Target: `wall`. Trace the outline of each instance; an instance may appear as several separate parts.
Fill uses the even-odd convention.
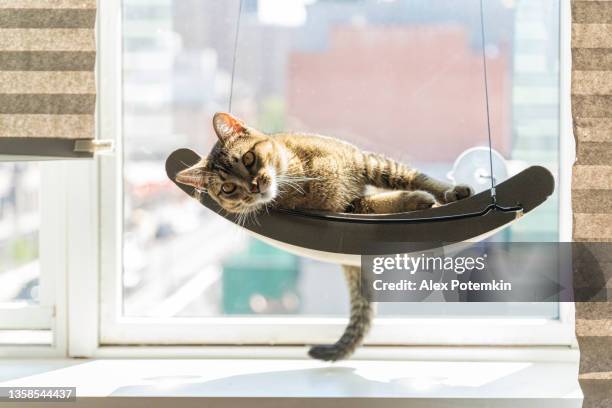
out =
[[[573,171],[572,194],[574,217],[574,240],[592,242],[597,241],[612,242],[612,1],[572,1],[572,106],[577,159]],[[593,303],[576,303],[576,328],[581,352],[580,381],[585,397],[584,408],[612,407],[612,301]],[[601,259],[607,267],[609,272],[610,259]],[[608,287],[612,284],[609,280]]]

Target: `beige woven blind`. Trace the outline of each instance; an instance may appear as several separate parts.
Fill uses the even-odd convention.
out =
[[[612,1],[572,1],[572,104],[577,160],[573,170],[572,196],[574,216],[574,240],[591,242],[596,241],[612,242]],[[612,302],[576,303],[576,328],[581,354],[580,381],[585,397],[583,408],[612,407]],[[603,252],[598,260],[611,277],[612,254]]]
[[[0,0],[0,155],[12,154],[35,156],[80,156],[74,150],[75,140],[94,139],[95,85],[94,69],[96,56],[95,41],[96,0]]]

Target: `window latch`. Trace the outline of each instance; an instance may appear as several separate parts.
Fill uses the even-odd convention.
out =
[[[114,141],[106,139],[101,140],[91,139],[86,140],[75,140],[74,151],[77,152],[82,152],[96,154],[106,154],[114,152]]]

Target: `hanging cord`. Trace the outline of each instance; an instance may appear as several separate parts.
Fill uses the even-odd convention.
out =
[[[489,148],[490,169],[491,177],[491,194],[492,202],[480,211],[439,216],[408,219],[400,218],[372,218],[356,217],[349,214],[338,214],[318,212],[312,212],[279,208],[272,210],[282,213],[310,218],[351,223],[380,223],[413,224],[427,222],[447,221],[479,217],[486,215],[493,211],[510,212],[514,212],[518,215],[522,214],[523,209],[521,205],[506,207],[499,206],[496,201],[495,188],[495,181],[493,175],[493,167],[491,133],[489,109],[489,105],[485,48],[485,37],[483,9],[483,0],[480,0],[480,9],[482,53],[484,72],[485,98]],[[228,110],[231,114],[236,63],[237,58],[238,42],[243,0],[240,0],[235,33]]]
[[[228,107],[228,112],[231,113],[232,111],[232,105],[234,84],[236,64],[238,47],[239,35],[240,27],[240,23],[242,12],[243,0],[239,0],[239,4],[238,13],[235,30],[232,64],[230,85],[230,89]]]
[[[485,45],[486,44],[485,33],[483,0],[480,0],[480,20],[482,51],[482,57],[484,77],[484,84],[487,128],[489,152],[489,159],[491,186],[490,190],[491,194],[491,203],[480,211],[439,216],[407,219],[403,218],[373,218],[369,219],[364,217],[352,216],[348,214],[337,215],[326,213],[314,213],[297,210],[281,209],[275,210],[283,213],[311,218],[350,223],[382,223],[409,224],[457,220],[484,216],[493,211],[498,211],[506,213],[512,212],[517,214],[517,218],[523,214],[523,208],[521,204],[508,207],[501,206],[497,204],[496,195],[496,183],[493,174],[493,164],[492,145],[489,104],[488,85]]]
[[[481,39],[482,60],[484,77],[484,88],[485,98],[486,116],[488,139],[489,155],[491,190],[491,195],[492,203],[496,205],[496,186],[493,171],[492,143],[491,132],[489,102],[488,85],[487,70],[485,46],[486,46],[485,35],[484,10],[483,0],[480,0],[480,17]]]

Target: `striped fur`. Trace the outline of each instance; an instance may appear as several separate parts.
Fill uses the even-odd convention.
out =
[[[452,186],[448,184],[434,179],[416,170],[396,161],[375,153],[364,153],[364,173],[367,183],[380,188],[394,190],[409,190],[407,191],[421,190],[429,192],[433,194],[437,201],[441,203],[456,201],[457,197],[451,197],[449,190],[452,191]],[[469,191],[462,191],[458,195],[469,195]],[[447,192],[449,192],[449,197],[445,197]]]
[[[353,266],[343,266],[343,270],[349,291],[351,306],[349,322],[344,332],[338,341],[331,345],[319,345],[312,347],[309,351],[309,355],[316,359],[327,361],[336,361],[349,357],[361,343],[370,328],[373,312],[368,293],[361,290],[361,285],[360,268]]]

